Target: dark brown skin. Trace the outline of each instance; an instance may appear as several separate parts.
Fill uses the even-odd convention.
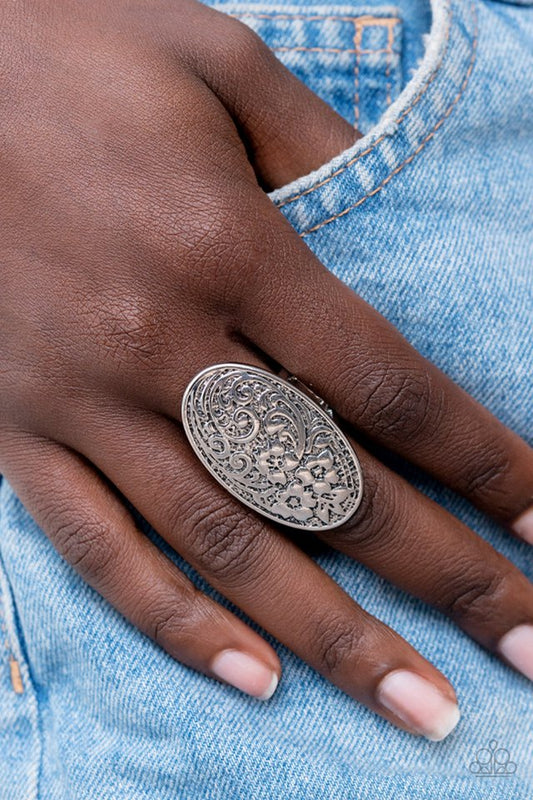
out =
[[[276,651],[240,620],[197,590],[135,526],[115,488],[219,591],[340,688],[395,723],[403,724],[378,703],[374,690],[390,670],[411,669],[455,697],[448,680],[393,631],[361,609],[290,538],[229,496],[208,474],[188,447],[179,419],[180,399],[189,380],[204,366],[225,361],[284,367],[310,384],[355,429],[407,458],[508,527],[533,499],[533,453],[529,447],[410,347],[393,327],[320,264],[263,192],[311,170],[352,144],[358,134],[279,64],[260,40],[240,23],[190,0],[40,0],[12,2],[0,1],[1,134],[0,468],[61,554],[115,607],[178,660],[209,675],[215,654],[233,648],[255,656],[280,673]],[[345,527],[323,535],[323,540],[448,614],[477,641],[491,650],[513,626],[533,622],[533,587],[517,569],[468,528],[365,452],[354,439],[366,480],[363,504]]]

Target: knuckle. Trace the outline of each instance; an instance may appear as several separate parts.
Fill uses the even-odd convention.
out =
[[[471,625],[485,621],[490,608],[499,606],[500,599],[508,592],[508,577],[501,573],[476,573],[467,577],[463,575],[458,584],[449,586],[446,595],[437,603],[437,607],[458,624],[467,623]]]
[[[161,598],[144,612],[145,620],[143,627],[148,636],[166,650],[177,645],[184,646],[195,643],[197,628],[197,601],[194,591],[177,594],[173,594],[161,599]]]
[[[203,568],[227,585],[234,583],[242,584],[253,563],[260,561],[262,532],[266,526],[251,511],[237,505],[230,500],[223,500],[201,507],[189,517],[189,524],[186,536],[188,545]]]
[[[194,187],[194,199],[187,209],[182,209],[184,231],[182,237],[186,245],[185,250],[176,240],[175,221],[166,230],[160,220],[150,226],[151,241],[147,244],[145,235],[143,246],[148,254],[147,259],[154,264],[153,272],[161,274],[161,267],[168,267],[161,277],[161,285],[168,284],[168,274],[173,275],[179,284],[179,302],[222,319],[231,318],[241,309],[248,298],[258,265],[264,263],[262,238],[266,236],[264,224],[257,219],[252,203],[246,203],[242,198],[251,196],[248,187],[242,187],[238,199],[235,194],[238,180],[234,169],[231,190],[227,189],[224,181],[219,176],[210,183],[204,179]],[[176,317],[169,312],[167,316],[167,333],[176,325]],[[262,233],[261,239],[257,234],[260,229]]]
[[[351,669],[365,650],[366,646],[364,641],[365,637],[363,629],[353,618],[337,615],[328,614],[314,626],[314,645],[315,657],[318,661],[318,668],[322,673],[330,676],[342,670],[349,661]]]
[[[359,424],[379,435],[387,436],[389,441],[401,443],[412,437],[429,436],[436,432],[442,420],[444,401],[442,390],[438,389],[428,369],[412,365],[402,366],[388,366],[377,369],[373,367],[367,378],[359,379],[352,395],[357,401],[357,405],[352,414]]]
[[[396,538],[403,524],[405,509],[405,502],[398,484],[368,467],[365,471],[364,489],[360,505],[351,519],[338,529],[327,533],[327,539],[329,543],[342,549],[355,550],[359,553],[376,554],[389,548],[392,538]]]
[[[229,62],[241,75],[243,65],[249,66],[257,62],[258,58],[264,58],[265,54],[269,53],[268,49],[260,37],[247,25],[239,20],[231,17],[228,21],[227,31],[227,35],[223,44],[226,62]]]
[[[89,297],[85,296],[76,304],[78,313],[84,320],[85,326],[92,343],[96,343],[102,362],[110,364],[115,368],[126,368],[150,365],[160,362],[167,348],[165,319],[160,305],[154,302],[147,292],[136,292],[126,289],[122,290],[117,288],[108,290]]]
[[[461,492],[477,505],[482,506],[490,506],[492,514],[504,520],[511,518],[514,514],[512,493],[508,491],[507,480],[512,471],[510,458],[504,446],[493,440],[484,442],[477,446],[465,448],[461,470],[459,476]]]
[[[214,310],[223,317],[236,311],[248,296],[251,282],[251,265],[262,261],[257,243],[253,241],[255,227],[249,220],[241,226],[242,235],[236,236],[235,230],[239,223],[239,215],[232,208],[232,218],[225,212],[216,215],[225,226],[225,230],[198,231],[195,240],[194,251],[188,259],[189,273],[183,276],[182,284],[194,298],[201,297],[204,305]],[[198,225],[198,220],[193,224]]]
[[[66,561],[84,576],[90,582],[97,582],[100,586],[106,578],[116,555],[116,541],[108,524],[100,519],[86,517],[82,520],[74,518],[69,514],[57,521],[51,538],[56,548]]]

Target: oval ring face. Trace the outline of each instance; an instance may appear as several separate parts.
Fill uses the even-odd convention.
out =
[[[324,530],[338,527],[351,517],[359,505],[362,497],[362,476],[359,462],[347,438],[323,408],[290,383],[264,370],[241,364],[217,364],[199,372],[186,387],[182,403],[182,419],[189,442],[204,465],[229,492],[254,510],[279,523],[299,529]]]

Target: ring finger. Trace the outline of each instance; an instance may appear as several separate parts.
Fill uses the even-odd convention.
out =
[[[488,649],[496,652],[533,681],[533,586],[519,569],[450,513],[415,489],[411,485],[356,445],[362,466],[365,486],[362,503],[352,518],[341,527],[323,533],[322,537],[326,542],[369,567],[396,585],[429,603],[451,617],[462,629]],[[249,354],[243,347],[236,360],[250,362]],[[172,417],[173,409],[168,405],[163,409]],[[262,367],[255,356],[252,363]],[[161,395],[168,396],[168,390]]]

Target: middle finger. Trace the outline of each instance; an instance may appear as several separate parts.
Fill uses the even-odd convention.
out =
[[[533,680],[533,657],[531,653],[533,630],[533,586],[520,570],[464,524],[355,444],[355,450],[359,454],[364,476],[363,500],[355,515],[344,525],[321,535],[326,542],[369,567],[395,585],[427,602],[449,616],[474,639],[488,649],[497,653]],[[177,404],[164,400],[163,409],[170,417],[179,415]],[[252,360],[244,346],[237,360],[260,365],[256,355]],[[169,398],[169,387],[165,386],[157,395]],[[219,347],[227,356],[232,347],[228,343]]]

